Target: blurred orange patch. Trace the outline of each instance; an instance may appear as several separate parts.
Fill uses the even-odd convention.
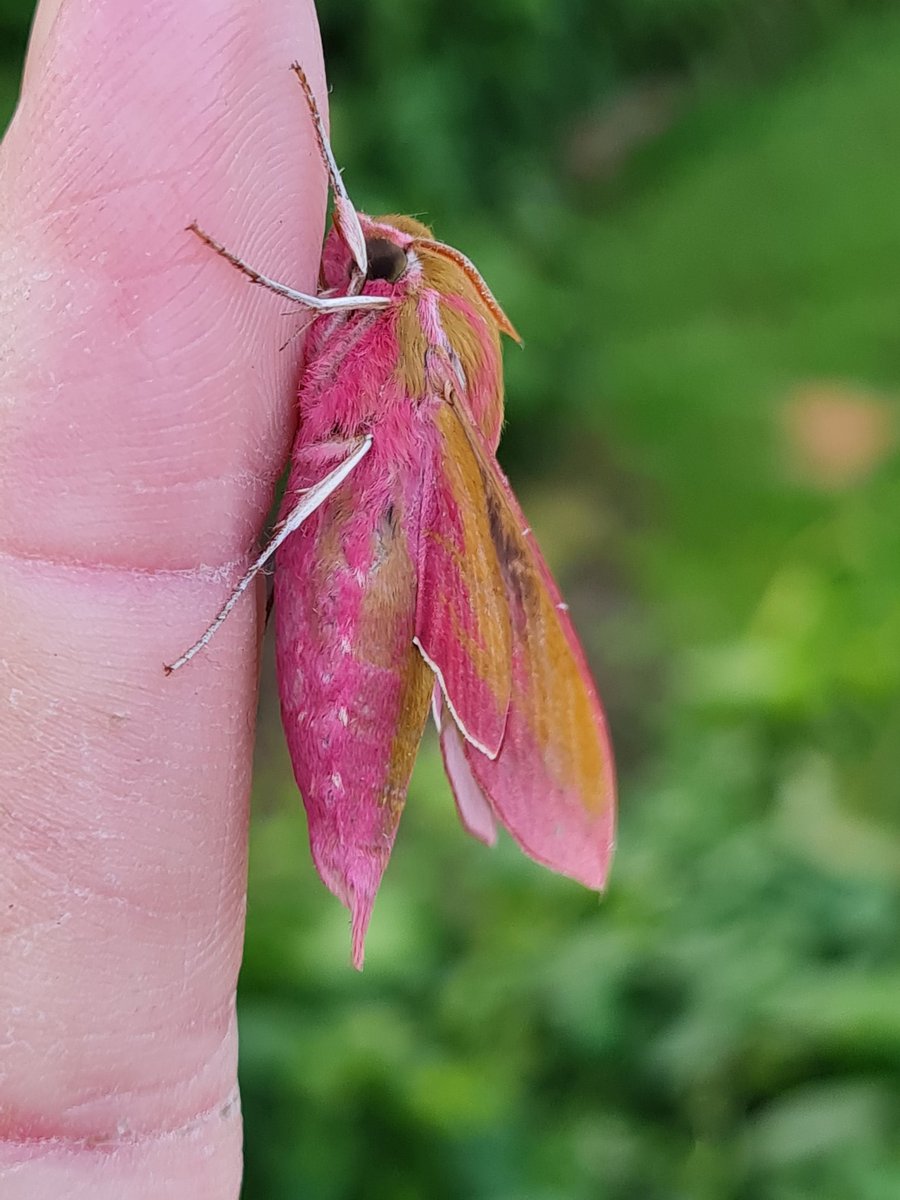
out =
[[[861,482],[890,455],[897,443],[897,423],[895,411],[888,402],[851,384],[822,382],[803,385],[794,391],[782,410],[782,420],[790,466],[799,474],[823,489],[843,489]]]

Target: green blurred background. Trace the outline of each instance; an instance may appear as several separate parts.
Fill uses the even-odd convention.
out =
[[[490,853],[462,833],[429,735],[374,917],[364,975],[349,969],[346,915],[315,878],[279,726],[270,647],[261,703],[246,958],[240,987],[241,1075],[248,1141],[245,1200],[893,1200],[900,1196],[900,479],[897,390],[900,377],[900,15],[895,4],[835,0],[328,0],[319,6],[333,97],[333,138],[355,200],[368,211],[413,210],[478,262],[527,343],[507,351],[509,426],[501,453],[570,601],[610,713],[622,780],[619,850],[604,901],[526,861],[508,842]],[[12,110],[31,3],[0,0],[0,121]]]

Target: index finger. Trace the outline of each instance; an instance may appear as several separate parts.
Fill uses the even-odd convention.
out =
[[[0,438],[0,796],[2,803],[0,1005],[8,1031],[0,1114],[0,1179],[4,1197],[233,1197],[239,1189],[240,1124],[235,1081],[234,993],[243,932],[246,814],[256,677],[256,615],[251,601],[241,605],[207,654],[169,681],[161,665],[192,640],[244,563],[269,503],[292,429],[297,352],[277,353],[287,334],[277,299],[252,287],[183,231],[196,218],[227,243],[305,291],[314,286],[325,203],[325,180],[289,62],[299,55],[321,96],[322,69],[313,5],[289,0],[198,0],[185,6],[126,6],[111,0],[67,0],[50,19],[39,19],[20,108],[4,141],[0,163],[0,305],[4,309]]]

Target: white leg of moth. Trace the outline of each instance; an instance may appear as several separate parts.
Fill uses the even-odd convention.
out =
[[[278,548],[336,489],[370,450],[373,439],[370,434],[359,439],[351,453],[341,463],[316,485],[304,492],[298,502],[276,529],[268,544],[236,586],[223,607],[201,637],[173,663],[164,667],[165,673],[170,674],[187,663],[207,644],[226,619],[242,595]]]
[[[307,77],[299,63],[295,62],[291,66],[303,89],[313,124],[322,158],[327,171],[334,198],[334,224],[351,253],[361,276],[365,277],[367,270],[367,253],[365,240],[357,212],[349,196],[336,163],[319,109]]]
[[[363,296],[359,295],[315,296],[300,292],[276,281],[258,271],[230,251],[193,222],[188,228],[217,253],[223,257],[252,281],[315,312],[348,311],[388,307],[392,301],[387,297]]]

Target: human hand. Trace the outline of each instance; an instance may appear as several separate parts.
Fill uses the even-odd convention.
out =
[[[247,809],[256,685],[258,608],[244,600],[206,653],[169,679],[162,667],[195,639],[241,572],[270,502],[292,431],[297,349],[277,353],[293,327],[282,319],[284,303],[246,281],[184,230],[195,218],[229,246],[303,290],[314,289],[325,204],[325,179],[290,61],[299,56],[322,100],[323,67],[312,0],[214,0],[145,6],[106,0],[47,0],[37,11],[19,110],[0,149],[0,814],[0,1194],[6,1200],[83,1197],[93,1200],[220,1200],[239,1191],[241,1130],[236,1088],[235,988],[243,935]]]

